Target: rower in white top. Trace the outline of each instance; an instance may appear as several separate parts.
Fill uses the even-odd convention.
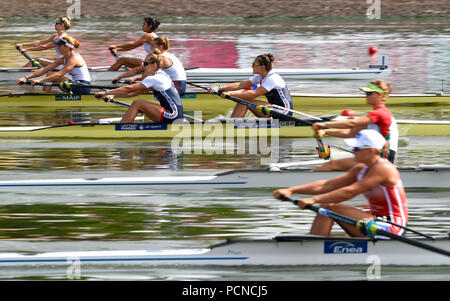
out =
[[[152,42],[153,49],[158,49],[160,53],[161,59],[161,70],[165,72],[170,77],[174,84],[180,96],[183,96],[185,93],[187,76],[184,67],[182,63],[173,53],[169,52],[170,47],[170,43],[168,37],[156,37]],[[134,68],[129,71],[122,74],[115,78],[112,82],[116,84],[122,79],[130,77],[144,72],[144,66],[139,66]],[[143,80],[145,75],[141,75],[143,76],[129,79],[127,80],[132,83],[138,80]]]
[[[59,40],[57,44],[62,55],[62,56],[49,65],[34,72],[24,77],[17,80],[17,84],[21,85],[27,82],[28,79],[39,77],[47,73],[47,76],[41,79],[34,80],[30,81],[33,86],[42,82],[47,82],[60,83],[68,81],[84,85],[87,87],[81,87],[79,86],[71,88],[71,92],[75,94],[90,94],[90,87],[91,79],[86,62],[84,60],[80,54],[74,52],[74,49],[78,49],[81,43],[71,36],[67,36]],[[64,65],[60,70],[49,75],[48,72],[59,66],[60,65]],[[50,92],[52,86],[44,86],[43,89],[46,92]],[[69,73],[72,77],[72,80],[71,80],[64,76]],[[63,87],[59,88],[65,92],[68,91]]]
[[[160,24],[159,20],[150,17],[144,19],[144,22],[142,26],[142,31],[146,32],[142,37],[137,40],[125,44],[119,45],[113,45],[109,47],[110,50],[113,55],[119,59],[107,70],[112,71],[117,70],[123,66],[134,68],[140,66],[142,59],[138,58],[122,57],[119,58],[117,55],[117,51],[128,51],[143,46],[145,51],[147,55],[152,53],[151,41],[157,37],[156,31]]]
[[[16,48],[21,52],[28,51],[43,51],[49,49],[54,48],[56,52],[56,58],[60,58],[62,55],[59,50],[59,48],[56,44],[60,39],[67,36],[67,32],[71,27],[71,17],[57,17],[55,25],[55,29],[56,33],[52,34],[48,39],[40,40],[35,41],[26,43],[16,44]],[[39,58],[35,60],[43,67],[47,66],[56,59],[51,60]],[[31,61],[24,65],[24,67],[32,67],[33,63]],[[22,48],[26,46],[28,48]]]

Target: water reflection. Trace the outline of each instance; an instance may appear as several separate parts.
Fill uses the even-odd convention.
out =
[[[359,67],[366,68],[371,64],[377,63],[377,58],[367,55],[368,46],[377,46],[380,53],[389,57],[390,66],[397,69],[389,79],[394,85],[394,93],[434,92],[443,89],[450,90],[450,59],[447,54],[449,44],[448,17],[421,18],[420,24],[415,18],[387,18],[380,21],[368,21],[364,19],[295,18],[225,19],[218,23],[214,20],[202,19],[163,19],[158,34],[170,37],[172,50],[181,60],[186,67],[248,67],[255,56],[267,52],[273,52],[276,58],[275,65],[279,68],[330,68],[334,69]],[[141,36],[140,19],[118,20],[88,20],[74,21],[70,33],[82,42],[81,52],[89,66],[112,65],[114,61],[106,46],[134,40]],[[13,47],[16,43],[45,38],[54,31],[52,20],[4,20],[0,25],[0,66],[5,67],[18,67],[27,62]],[[290,88],[306,93],[344,93],[355,92],[360,85],[357,81],[333,82],[329,85],[318,81],[304,82]],[[33,54],[44,57],[54,57],[54,50]],[[131,56],[141,54],[143,49],[127,52]],[[99,47],[99,39],[104,46]]]

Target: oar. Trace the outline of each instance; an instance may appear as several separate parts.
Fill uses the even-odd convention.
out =
[[[120,87],[118,86],[108,86],[90,85],[82,83],[60,82],[62,83],[46,82],[39,82],[35,85],[42,86],[51,86],[69,89],[77,87],[83,88],[102,89],[115,89]],[[24,84],[26,84],[31,85],[31,80],[27,80]]]
[[[372,221],[362,220],[357,221],[329,210],[323,208],[319,208],[312,205],[308,204],[304,207],[320,215],[333,219],[333,220],[342,222],[358,228],[362,233],[371,237],[375,237],[377,235],[388,237],[392,239],[396,240],[424,249],[443,255],[450,257],[450,252],[434,246],[423,243],[419,241],[401,236],[382,229],[379,225]],[[282,195],[279,200],[290,202],[298,206],[299,201],[290,198]]]
[[[36,60],[30,57],[26,52],[27,51],[22,50],[19,46],[16,46],[16,49],[26,58],[32,63],[32,66],[40,68],[43,68],[43,66]]]
[[[114,99],[109,99],[109,98],[105,96],[103,98],[99,97],[101,96],[95,95],[96,98],[100,99],[100,98],[106,102],[108,102],[125,107],[129,108],[131,105],[127,103]],[[202,122],[204,121],[200,119],[186,114],[183,114],[184,116],[193,120]]]
[[[294,121],[301,124],[312,125],[314,122],[297,118],[292,116],[288,116],[281,113],[273,109],[274,104],[270,106],[258,105],[252,104],[254,103],[247,102],[238,98],[227,95],[226,94],[225,98],[236,102],[256,109],[264,114],[273,116],[280,117]],[[316,141],[318,145],[317,149],[318,151],[319,157],[326,160],[330,158],[331,153],[329,147],[324,145],[322,139],[318,137],[315,137]],[[196,87],[206,90],[208,90],[208,88],[202,86],[191,82],[186,82],[189,84]],[[320,121],[321,119],[317,117],[306,114],[313,119]],[[280,108],[284,109],[286,108],[274,105]]]
[[[231,100],[235,102],[257,110],[266,115],[271,115],[275,117],[279,117],[288,119],[297,123],[309,125],[313,125],[313,122],[306,120],[300,119],[292,116],[288,116],[267,105],[257,105],[252,103],[229,95],[225,95],[225,98]],[[209,89],[200,85],[189,82],[186,82],[189,84],[196,87],[206,90],[208,90]],[[212,93],[215,94],[217,93]]]

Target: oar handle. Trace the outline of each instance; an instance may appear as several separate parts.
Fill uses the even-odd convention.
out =
[[[27,51],[22,50],[19,46],[14,47],[26,58],[31,62],[34,67],[43,68],[43,66],[36,60],[30,57],[26,52]]]

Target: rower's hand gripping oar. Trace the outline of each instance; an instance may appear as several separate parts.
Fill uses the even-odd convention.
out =
[[[412,239],[408,238],[398,235],[386,230],[380,225],[373,221],[365,220],[361,220],[357,221],[329,210],[311,205],[312,204],[306,204],[303,208],[313,211],[318,214],[333,219],[333,220],[345,223],[355,227],[365,235],[367,235],[373,238],[378,235],[379,236],[383,236],[409,244],[430,251],[449,257],[450,257],[450,252],[446,250]],[[299,200],[294,200],[286,196],[282,195],[279,198],[280,200],[290,202],[298,206]]]
[[[95,93],[95,97],[98,99],[102,99],[104,102],[109,103],[107,102],[111,103],[125,107],[129,108],[131,105],[127,103],[114,99],[111,99],[106,96],[101,97],[103,96],[96,94]]]
[[[16,46],[16,48],[26,59],[30,61],[33,67],[42,68],[44,67],[36,60],[30,57],[26,52],[27,51],[22,50],[19,46]]]

